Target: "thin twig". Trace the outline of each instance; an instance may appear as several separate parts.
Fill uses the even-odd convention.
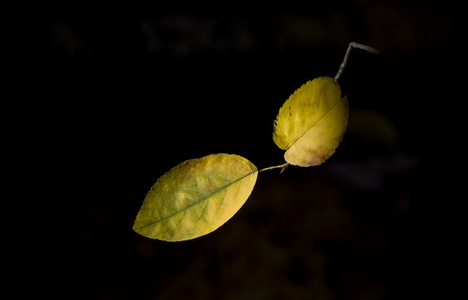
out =
[[[280,170],[280,174],[286,171],[290,165],[290,163],[286,163],[283,167],[281,171]]]
[[[343,72],[346,65],[347,65],[347,61],[350,54],[352,48],[356,48],[367,51],[367,52],[375,54],[378,54],[378,50],[369,46],[361,44],[355,42],[351,42],[348,47],[343,61],[334,79],[336,81],[338,81],[340,77]]]

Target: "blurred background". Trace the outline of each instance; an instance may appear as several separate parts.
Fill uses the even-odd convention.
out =
[[[455,73],[455,55],[462,50],[455,45],[454,24],[456,8],[446,1],[324,1],[291,7],[271,3],[268,10],[248,4],[226,3],[218,7],[172,2],[23,1],[3,0],[0,5],[0,41],[5,121],[18,132],[6,131],[14,151],[23,153],[21,174],[27,173],[24,184],[34,189],[18,188],[19,198],[33,199],[33,208],[20,210],[41,222],[26,222],[27,230],[41,239],[27,242],[20,252],[35,262],[23,267],[18,277],[29,284],[46,278],[37,291],[60,294],[62,299],[409,299],[433,293],[445,274],[433,271],[445,264],[435,258],[444,236],[431,214],[438,208],[426,181],[432,164],[437,158],[424,151],[432,147],[430,138],[440,138],[441,131],[431,123],[435,100],[450,98],[449,75]],[[305,82],[319,76],[335,76],[350,41],[355,41],[375,47],[382,53],[377,56],[355,49],[339,82],[350,103],[349,129],[336,153],[324,164],[313,168],[290,167],[283,175],[276,170],[262,173],[249,200],[233,218],[215,232],[190,242],[170,243],[144,238],[130,229],[147,192],[161,175],[185,160],[215,153],[236,153],[252,161],[259,169],[284,163],[283,152],[272,141],[273,122],[282,103]],[[52,277],[43,273],[51,268]]]

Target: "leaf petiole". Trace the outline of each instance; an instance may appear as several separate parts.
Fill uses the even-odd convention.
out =
[[[259,170],[259,173],[264,171],[268,171],[269,170],[282,168],[282,171],[280,173],[284,172],[289,165],[291,164],[287,163],[281,165],[269,167]]]

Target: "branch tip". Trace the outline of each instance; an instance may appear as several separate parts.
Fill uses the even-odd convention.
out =
[[[344,58],[342,63],[334,79],[336,83],[337,82],[341,76],[347,64],[347,61],[349,57],[351,50],[351,49],[355,48],[366,51],[373,54],[379,54],[378,50],[372,47],[355,42],[351,42],[348,47]]]

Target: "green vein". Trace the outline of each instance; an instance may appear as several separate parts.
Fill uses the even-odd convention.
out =
[[[184,208],[179,210],[172,214],[163,218],[147,224],[138,228],[138,229],[142,229],[148,227],[148,226],[152,226],[165,221],[181,213],[183,213],[187,211],[193,207],[198,205],[208,200],[212,197],[218,193],[228,189],[229,187],[238,182],[242,180],[248,176],[252,175],[257,172],[259,171],[257,169],[256,171],[250,172],[247,174],[233,181],[217,176],[212,176],[203,174],[198,176],[202,176],[215,177],[225,180],[229,182],[229,184],[222,186],[210,194],[206,194],[206,196],[201,198]],[[195,191],[189,190],[181,190],[184,191],[194,192]],[[223,200],[220,205],[221,206],[224,201],[225,200]]]

